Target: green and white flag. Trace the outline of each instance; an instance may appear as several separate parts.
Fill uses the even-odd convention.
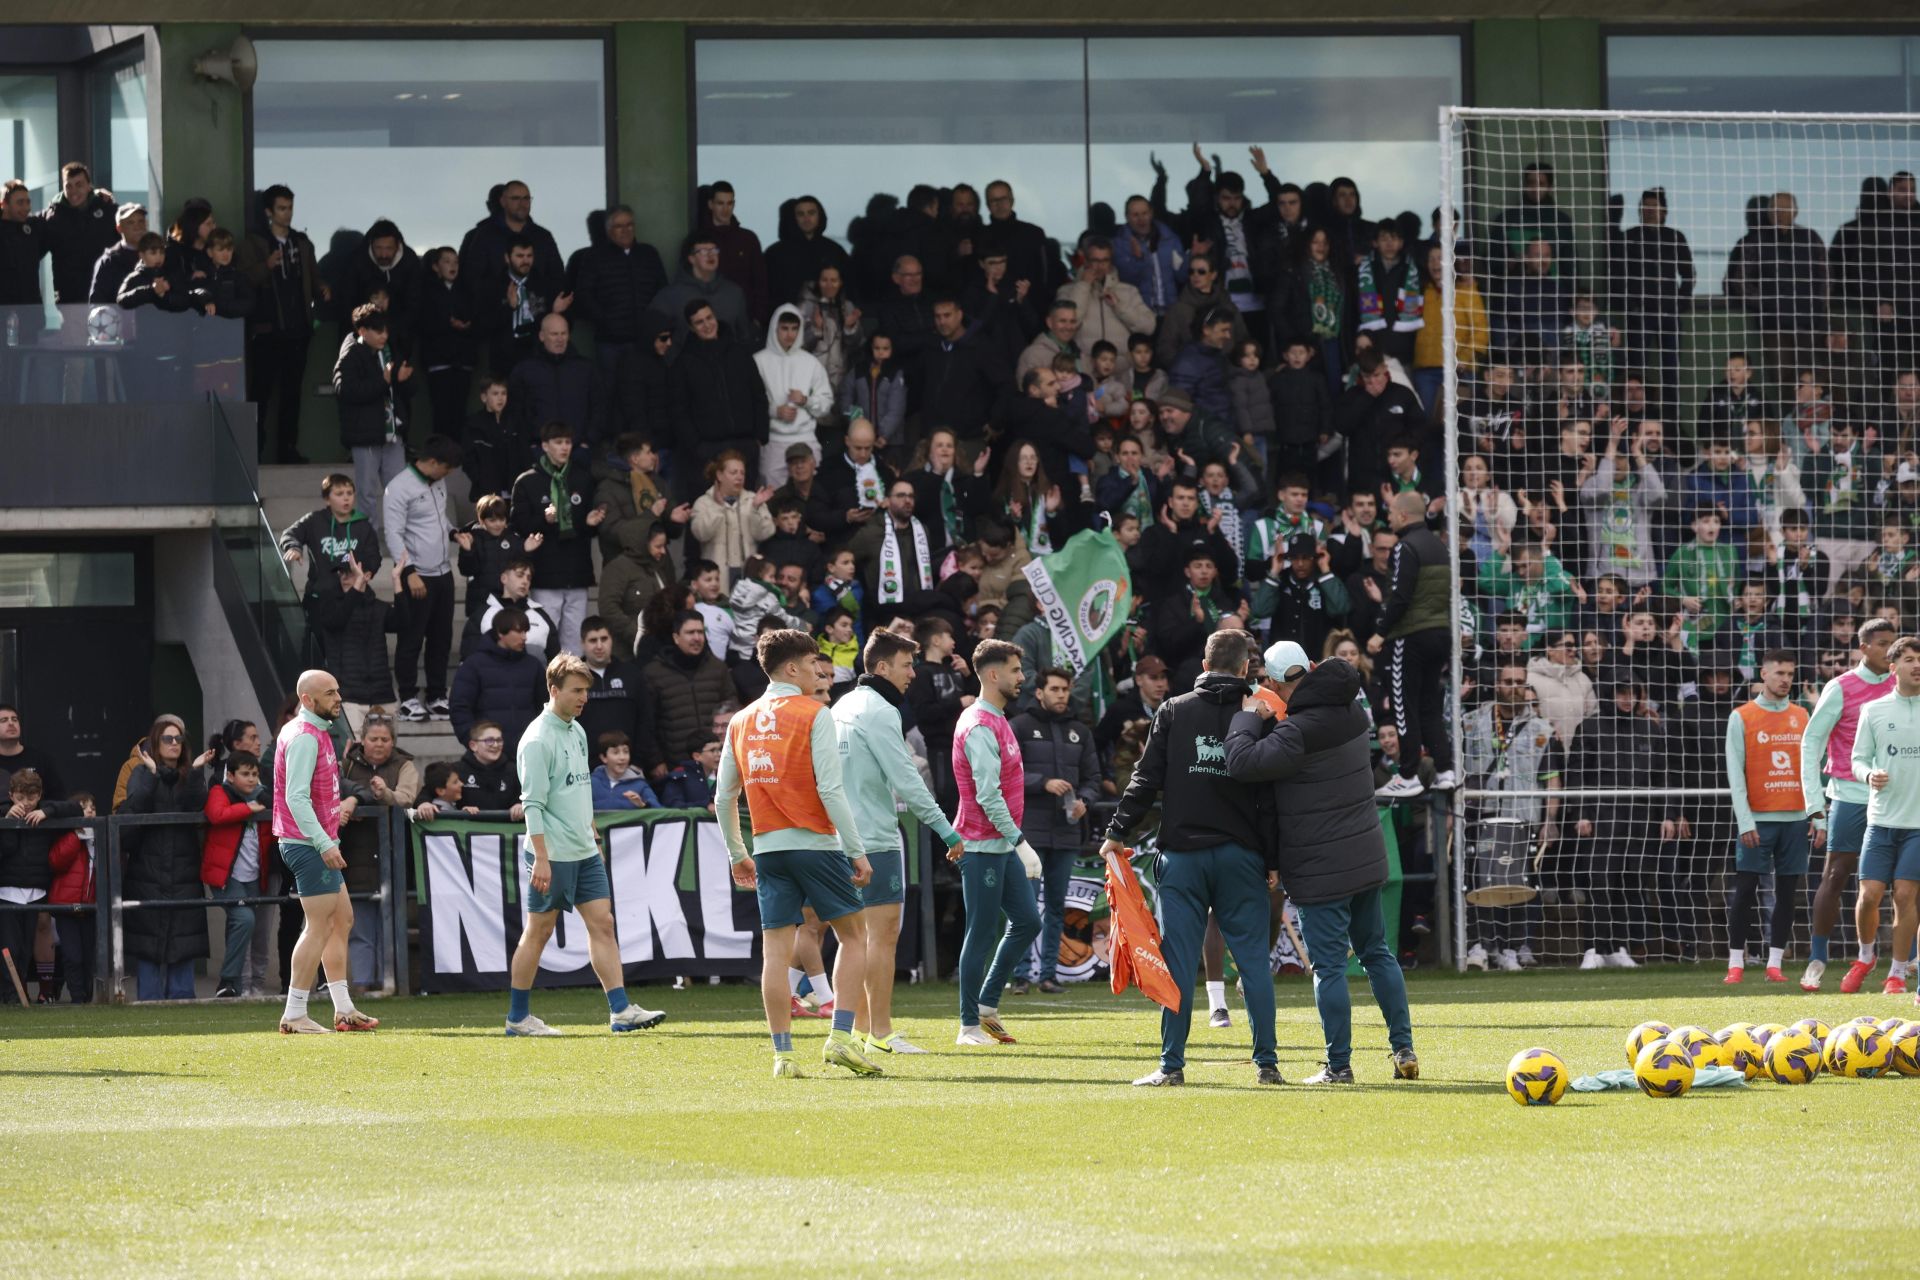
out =
[[[1087,530],[1073,536],[1060,551],[1033,560],[1024,570],[1039,609],[1051,631],[1056,659],[1077,676],[1093,662],[1098,652],[1123,628],[1132,608],[1132,595],[1124,552],[1111,532]]]

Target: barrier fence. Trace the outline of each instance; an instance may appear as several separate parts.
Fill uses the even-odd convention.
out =
[[[400,806],[365,806],[347,820],[354,826],[373,826],[377,889],[349,892],[356,911],[377,911],[381,979],[368,987],[382,995],[504,989],[508,958],[518,941],[528,873],[523,825],[501,810],[418,823]],[[623,968],[629,981],[658,981],[673,977],[754,977],[760,970],[760,938],[756,896],[733,885],[717,822],[707,811],[648,810],[595,816],[604,841]],[[36,831],[93,831],[95,900],[84,904],[0,903],[0,914],[95,917],[94,998],[119,1003],[128,1000],[125,931],[128,912],[298,905],[290,891],[225,898],[194,896],[131,899],[124,896],[126,834],[138,828],[207,826],[199,814],[119,814],[102,817],[46,820]],[[944,848],[911,816],[902,815],[904,923],[896,964],[914,980],[933,980],[945,971],[938,954],[936,892],[959,892],[941,882]],[[592,983],[583,925],[574,912],[564,912],[541,962],[543,985]],[[1426,842],[1434,871],[1406,871],[1396,855],[1392,887],[1446,882],[1449,820],[1444,802],[1434,802]],[[1435,927],[1444,960],[1450,958],[1452,894],[1435,894]],[[1097,930],[1089,925],[1088,950],[1072,976],[1095,976]],[[1090,805],[1089,831],[1103,831],[1114,802]],[[25,981],[33,977],[32,953],[13,957]],[[0,819],[0,830],[25,830],[24,822]],[[1094,901],[1068,905],[1096,915]],[[1382,821],[1390,824],[1395,810],[1382,806]],[[1405,853],[1389,829],[1391,847]],[[249,820],[265,826],[270,813]]]

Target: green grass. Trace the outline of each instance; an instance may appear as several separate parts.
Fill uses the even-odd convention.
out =
[[[596,993],[538,993],[535,1009],[571,1035],[551,1042],[504,1039],[501,997],[442,997],[375,1004],[388,1026],[374,1036],[278,1037],[275,1006],[14,1009],[1,1015],[0,1256],[13,1276],[936,1275],[1563,1276],[1735,1271],[1729,1248],[1779,1271],[1881,1267],[1876,1250],[1849,1256],[1847,1243],[1892,1242],[1902,1233],[1920,1080],[1841,1081],[1696,1093],[1678,1101],[1571,1093],[1557,1108],[1516,1108],[1499,1086],[1506,1059],[1529,1044],[1554,1048],[1578,1074],[1622,1065],[1624,1032],[1645,1017],[1705,1024],[1916,1012],[1906,999],[1722,989],[1705,970],[1411,977],[1421,1081],[1390,1082],[1383,1025],[1357,985],[1355,1089],[1255,1089],[1238,1007],[1233,1032],[1196,1027],[1184,1090],[1129,1089],[1156,1061],[1157,1017],[1139,998],[1090,989],[1004,1001],[1018,1046],[955,1051],[951,987],[902,989],[900,1023],[935,1055],[889,1062],[885,1080],[826,1075],[817,1063],[822,1023],[799,1030],[805,1081],[774,1082],[754,992],[740,986],[642,994],[671,1013],[657,1032],[611,1037]],[[1281,985],[1281,1069],[1296,1082],[1319,1056],[1306,983]]]

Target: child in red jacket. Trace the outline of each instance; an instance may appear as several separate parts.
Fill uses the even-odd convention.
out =
[[[257,896],[272,839],[270,827],[251,819],[266,810],[266,793],[260,781],[260,760],[250,752],[233,751],[226,760],[226,780],[209,790],[203,812],[209,824],[204,841],[201,877],[215,900],[229,900]],[[236,904],[225,907],[226,919],[225,943],[216,998],[236,998],[241,992],[256,916],[253,906]]]
[[[48,853],[53,877],[47,900],[50,905],[90,905],[96,903],[94,829],[62,832]],[[93,913],[61,914],[53,916],[57,942],[70,1000],[74,1003],[90,1003],[94,994],[97,935],[97,915]],[[90,819],[97,817],[93,795],[77,790],[70,795],[70,802],[79,805],[80,816]]]

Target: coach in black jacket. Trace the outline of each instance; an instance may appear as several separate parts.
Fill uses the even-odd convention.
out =
[[[1274,992],[1268,975],[1269,865],[1262,852],[1272,820],[1267,789],[1240,785],[1227,772],[1226,735],[1251,687],[1246,680],[1252,641],[1243,630],[1216,631],[1207,642],[1202,673],[1193,691],[1165,701],[1155,716],[1143,753],[1109,826],[1102,856],[1121,851],[1129,832],[1142,821],[1158,794],[1162,808],[1157,871],[1164,959],[1181,993],[1179,1009],[1162,1011],[1162,1048],[1160,1069],[1134,1082],[1147,1087],[1184,1084],[1184,1051],[1192,1016],[1193,986],[1210,909],[1241,973],[1256,976],[1243,987],[1260,1083],[1284,1084],[1277,1067]]]
[[[1255,701],[1233,718],[1226,741],[1226,767],[1234,779],[1248,783],[1271,783],[1281,844],[1278,857],[1281,881],[1301,910],[1309,956],[1320,958],[1314,966],[1315,995],[1326,1043],[1326,1065],[1306,1083],[1351,1083],[1351,1008],[1345,969],[1349,943],[1362,963],[1389,1030],[1394,1078],[1417,1078],[1404,976],[1386,937],[1380,890],[1388,878],[1388,864],[1373,792],[1367,713],[1356,703],[1362,684],[1358,670],[1343,660],[1329,659],[1311,670],[1294,689],[1284,722],[1271,723],[1272,710]]]

